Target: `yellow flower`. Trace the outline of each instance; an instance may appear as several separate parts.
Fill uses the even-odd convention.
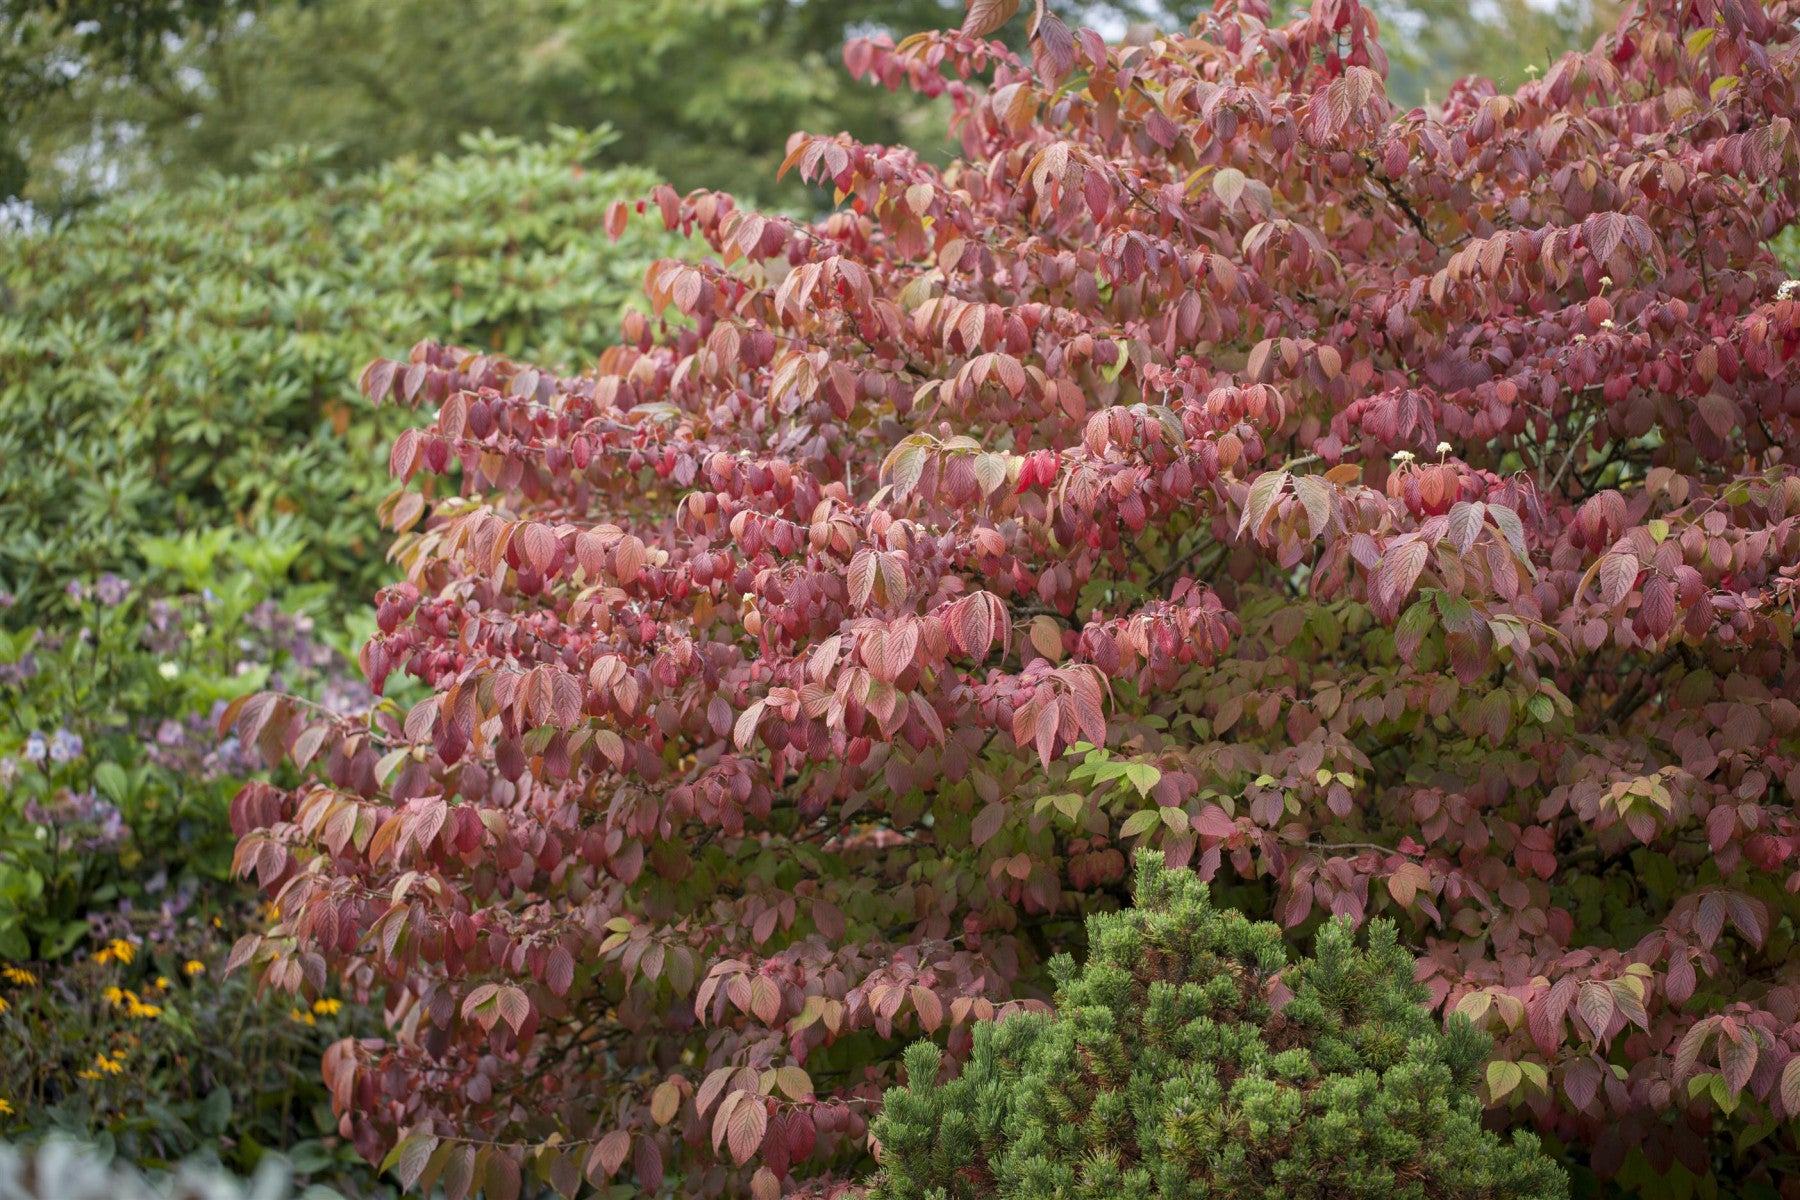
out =
[[[113,1005],[123,1005],[127,993],[116,986],[111,986],[103,990],[103,998]]]
[[[216,928],[222,928],[222,919],[215,915],[211,920],[212,925]]]
[[[100,1074],[91,1070],[83,1070],[76,1073],[78,1077],[87,1080],[98,1080],[102,1077]]]
[[[95,1061],[95,1065],[108,1074],[121,1074],[123,1069],[122,1062],[109,1058],[104,1054],[97,1054]]]
[[[96,961],[104,964],[115,960],[123,964],[128,964],[133,961],[135,954],[135,949],[129,941],[115,938],[109,941],[108,946],[96,954]]]
[[[341,1008],[341,1000],[334,998],[323,998],[313,1002],[312,1009],[314,1013],[322,1015],[335,1015]]]
[[[10,1006],[4,997],[0,997],[0,1014],[4,1014]]]
[[[130,1002],[126,1012],[128,1016],[135,1019],[144,1019],[158,1017],[162,1010],[159,1006],[141,1003],[134,997]]]
[[[31,971],[10,965],[0,968],[0,975],[4,976],[8,981],[21,986],[31,986],[37,983],[37,977]]]
[[[9,1116],[14,1114],[15,1110],[11,1102],[0,1096],[0,1116]]]
[[[170,985],[167,977],[159,975],[156,980],[154,986],[158,990],[166,990]]]
[[[189,960],[184,964],[182,969],[184,974],[191,978],[198,975],[204,974],[206,970],[205,964],[197,960]]]
[[[310,1026],[316,1025],[316,1021],[312,1014],[303,1010],[297,1008],[290,1011],[289,1016],[291,1020]]]

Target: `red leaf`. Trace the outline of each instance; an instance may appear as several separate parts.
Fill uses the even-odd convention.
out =
[[[548,960],[545,973],[546,983],[556,996],[565,996],[572,985],[574,976],[574,959],[566,948],[559,944],[552,948]]]
[[[1722,1037],[1719,1044],[1720,1063],[1727,1087],[1734,1093],[1741,1093],[1748,1085],[1755,1068],[1759,1052],[1756,1044],[1747,1034],[1738,1040]]]
[[[628,1131],[616,1129],[607,1133],[593,1147],[585,1168],[586,1177],[594,1187],[604,1189],[607,1181],[619,1171],[629,1152],[632,1139]]]
[[[1604,1036],[1612,1020],[1615,1010],[1614,996],[1605,983],[1591,980],[1582,984],[1579,992],[1578,1009],[1593,1037],[1600,1038]]]
[[[517,1200],[521,1186],[521,1173],[518,1163],[504,1149],[496,1148],[488,1159],[484,1196],[486,1200]]]
[[[523,990],[516,987],[502,987],[497,994],[497,1008],[501,1016],[516,1033],[521,1029],[531,1012],[530,1002]]]
[[[1382,559],[1376,574],[1383,598],[1381,607],[1388,612],[1396,611],[1401,603],[1409,596],[1421,573],[1428,556],[1428,548],[1424,542],[1415,540],[1391,546]]]
[[[1575,998],[1576,982],[1567,976],[1557,981],[1543,996],[1532,1002],[1528,1009],[1528,1028],[1537,1047],[1545,1057],[1553,1057],[1561,1043],[1563,1035],[1563,1021],[1569,1005]]]
[[[1633,554],[1615,551],[1601,560],[1599,572],[1601,583],[1601,600],[1609,606],[1616,606],[1624,600],[1634,585],[1639,571],[1639,562]]]
[[[729,1150],[735,1162],[741,1165],[755,1155],[762,1143],[768,1125],[768,1115],[762,1097],[747,1093],[738,1093],[743,1099],[730,1112],[726,1133]]]
[[[637,580],[647,560],[646,549],[642,540],[634,535],[628,534],[619,540],[614,550],[614,559],[613,570],[615,577],[622,586],[628,586]]]

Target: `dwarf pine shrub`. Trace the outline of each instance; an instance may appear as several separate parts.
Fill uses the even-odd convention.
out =
[[[889,1091],[875,1129],[883,1149],[875,1200],[952,1200],[996,1196],[1073,1200],[1164,1198],[1547,1198],[1567,1195],[1566,1178],[1527,1132],[1508,1142],[1481,1128],[1474,1083],[1489,1040],[1459,1015],[1441,1032],[1429,1016],[1392,923],[1372,922],[1367,949],[1358,947],[1347,920],[1321,927],[1314,957],[1289,965],[1278,926],[1211,907],[1206,886],[1193,872],[1166,870],[1159,853],[1139,855],[1135,909],[1089,918],[1090,959],[1079,969],[1066,954],[1051,964],[1057,984],[1055,1014],[1028,1013],[977,1027],[972,1056],[957,1079],[940,1083],[939,1047],[919,1042],[905,1056],[910,1085]]]

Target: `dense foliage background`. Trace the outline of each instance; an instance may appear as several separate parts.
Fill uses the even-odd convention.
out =
[[[17,234],[0,242],[0,518],[0,587],[16,597],[12,619],[37,614],[66,581],[107,571],[134,572],[145,535],[227,526],[305,548],[289,558],[295,582],[330,582],[328,604],[340,610],[364,603],[381,575],[384,547],[372,510],[385,490],[385,445],[397,427],[368,415],[344,366],[404,344],[416,329],[431,328],[470,345],[581,369],[609,339],[646,263],[675,243],[642,233],[611,247],[600,224],[610,201],[642,193],[654,178],[644,171],[598,164],[611,135],[563,130],[543,144],[465,134],[461,153],[400,161],[364,173],[339,175],[332,159],[304,153],[269,154],[251,174],[209,177],[186,189],[123,194],[69,226]]]
[[[1287,925],[1302,952],[1328,912],[1398,914],[1438,1021],[1452,1007],[1486,1026],[1497,1048],[1479,1076],[1490,1124],[1535,1124],[1578,1187],[1768,1198],[1794,1173],[1786,676],[1741,646],[1738,617],[1655,643],[1674,543],[1711,592],[1697,605],[1678,566],[1671,628],[1747,603],[1749,633],[1786,650],[1792,603],[1749,603],[1787,547],[1776,507],[1783,417],[1717,430],[1768,347],[1728,320],[1778,277],[1755,245],[1796,269],[1782,7],[1718,0],[1682,6],[1680,50],[1641,23],[1600,55],[1560,61],[1619,13],[1607,0],[1381,1],[1386,94],[1410,155],[1375,191],[1274,187],[1254,163],[1174,159],[1208,252],[1309,308],[1275,318],[1249,290],[1215,298],[1219,372],[1248,372],[1307,406],[1299,427],[1246,410],[1220,484],[1225,525],[1119,517],[1136,565],[1095,568],[1058,533],[1063,569],[1012,550],[1043,502],[1069,505],[1068,458],[1160,437],[1157,414],[1073,433],[1020,420],[1016,366],[1077,381],[1084,406],[1153,401],[1133,275],[1167,262],[1165,128],[1144,124],[1132,89],[1162,88],[1155,69],[1115,78],[1132,150],[1104,207],[1149,240],[1107,243],[1088,171],[1086,249],[1040,282],[1101,336],[1092,347],[1034,360],[1048,334],[950,315],[947,298],[1011,305],[1007,224],[968,225],[996,200],[957,155],[1063,209],[1049,170],[993,155],[1068,116],[998,50],[893,42],[962,18],[962,0],[0,0],[0,1136],[93,1143],[71,1172],[113,1156],[153,1171],[194,1154],[249,1173],[277,1150],[301,1173],[351,1196],[431,1172],[452,1194],[611,1176],[757,1197],[869,1168],[868,1124],[884,1085],[927,1033],[961,1056],[972,1021],[1051,996],[1055,950],[1085,951],[1082,916],[1123,904],[1125,853],[1141,841],[1213,873],[1215,900]],[[1606,596],[1624,586],[1621,553],[1649,554],[1623,609],[1561,628],[1582,674],[1517,663],[1472,684],[1465,635],[1484,643],[1436,565],[1401,613],[1290,573],[1327,463],[1274,464],[1343,419],[1392,504],[1428,509],[1520,469],[1546,489],[1518,510],[1532,562],[1567,584],[1571,556]],[[980,745],[870,692],[825,718],[862,723],[819,764],[762,781],[757,772],[817,748],[772,673],[719,689],[724,645],[807,644],[901,692],[930,691],[859,626],[827,639],[839,563],[888,451],[886,482],[962,495],[1009,543],[910,654],[971,655],[976,633],[1005,641],[989,667],[1052,693],[1019,725],[1014,694],[984,692]],[[1472,329],[1457,306],[1543,305],[1622,379],[1625,401],[1593,381],[1483,459],[1480,437],[1339,397],[1360,335],[1309,324],[1333,304],[1313,247],[1281,241],[1312,227],[1344,265],[1374,214],[1437,232],[1443,274],[1406,312],[1427,331]],[[446,1026],[446,983],[409,1007],[467,925],[419,939],[406,872],[429,859],[430,779],[446,751],[420,702],[482,634],[439,596],[457,573],[399,573],[383,524],[432,530],[460,512],[454,492],[506,496],[494,511],[535,528],[504,550],[492,592],[477,595],[506,635],[490,657],[541,674],[489,718],[443,806],[492,988]],[[888,300],[942,335],[897,367],[864,336],[768,345],[718,332],[730,304],[758,308],[789,267],[819,262],[817,246],[869,267],[911,211],[929,247]],[[346,939],[385,909],[262,904],[229,878],[232,797],[240,830],[293,814],[274,799],[323,770],[328,843],[343,833],[407,911],[380,923],[370,959]],[[514,615],[563,605],[572,563],[639,600],[681,570],[647,626],[614,625],[620,658],[583,681],[586,742],[564,740],[549,628]],[[1551,182],[1578,281],[1537,289],[1525,242],[1494,278],[1495,231],[1544,210],[1466,213],[1472,183],[1562,160]],[[503,1111],[521,1032],[556,1051],[556,1022],[589,1005],[569,1062],[611,1107],[541,1142],[573,1077],[545,1067],[528,1118]],[[1594,214],[1687,204],[1712,249],[1593,269]],[[356,395],[356,368],[425,345],[363,383],[429,410],[456,389],[499,460],[400,436],[424,418]],[[901,529],[858,526],[862,604],[899,603],[920,514],[889,493]],[[1139,46],[1208,5],[1054,0],[1049,9]],[[1173,609],[1181,672],[1128,679],[1123,658],[1171,653],[1148,624],[1069,636],[1190,576]],[[559,421],[523,412],[602,388],[647,400],[558,458]],[[875,190],[827,147],[778,176],[795,130],[907,146]],[[448,1053],[408,1127],[365,1064],[390,1051]],[[247,932],[321,939],[296,972],[226,972],[228,948]],[[584,889],[619,892],[610,922],[551,944],[518,935]],[[743,474],[672,448],[732,426],[732,407],[790,390],[816,397],[743,410]],[[813,510],[743,527],[823,452],[836,488]],[[976,3],[973,20],[1046,71],[1077,51]],[[792,277],[800,307],[839,322],[856,308],[856,273]],[[1644,430],[1651,335],[1711,383],[1687,378]],[[531,779],[602,779],[578,812],[520,813]],[[691,656],[651,655],[673,610],[715,596]],[[1477,326],[1468,357],[1529,374],[1515,327]],[[1634,328],[1632,288],[1671,287],[1700,314]],[[714,495],[688,546],[656,525],[680,492]],[[1266,82],[1211,102],[1202,125],[1258,120]],[[1335,67],[1374,65],[1364,14],[1342,20]],[[250,839],[239,863],[279,890],[294,858]],[[1106,745],[1067,744],[1110,673]],[[384,507],[390,463],[449,476]],[[231,713],[251,736],[216,737],[225,707],[266,687],[296,698]],[[575,500],[503,460],[561,477],[581,455]],[[1420,393],[1443,400],[1459,378],[1428,363]],[[1715,489],[1720,439],[1747,483]],[[1314,717],[1342,752],[1313,763]],[[738,193],[744,203],[678,198],[691,187]],[[305,731],[326,714],[355,748]],[[723,389],[719,362],[738,356],[749,374]]]
[[[834,210],[806,220],[666,187],[607,218],[696,234],[712,254],[657,264],[621,342],[578,378],[428,340],[363,372],[370,398],[423,409],[390,456],[407,489],[385,508],[408,578],[384,590],[361,663],[372,684],[430,688],[347,722],[269,692],[232,707],[226,726],[307,772],[299,786],[248,785],[233,804],[239,866],[281,909],[233,958],[302,997],[327,984],[387,997],[391,1037],[336,1045],[326,1065],[344,1135],[412,1181],[509,1193],[525,1174],[702,1196],[846,1188],[868,1168],[866,1126],[916,1036],[966,1059],[975,1023],[1043,1005],[1055,954],[1084,952],[1083,917],[1120,905],[1126,852],[1150,844],[1305,949],[1330,919],[1396,918],[1436,1018],[1464,1017],[1494,1039],[1480,1086],[1489,1121],[1538,1129],[1584,1190],[1777,1195],[1800,1167],[1800,980],[1793,975],[1800,731],[1792,637],[1800,547],[1800,479],[1788,458],[1799,401],[1800,293],[1766,245],[1796,220],[1800,45],[1791,4],[1655,0],[1513,91],[1470,80],[1432,112],[1392,103],[1374,19],[1348,0],[1281,18],[1254,0],[1219,7],[1187,36],[1117,44],[1039,13],[1028,55],[987,39],[1019,5],[976,3],[964,31],[851,43],[853,72],[949,102],[961,156],[950,164],[842,135],[793,138],[786,165],[834,192]],[[1199,1113],[1241,1143],[1260,1122],[1221,1099]]]

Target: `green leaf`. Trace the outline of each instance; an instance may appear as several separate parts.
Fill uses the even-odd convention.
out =
[[[1523,1073],[1518,1063],[1497,1059],[1488,1064],[1486,1076],[1490,1094],[1493,1101],[1498,1102],[1514,1091],[1519,1085],[1523,1077]]]
[[[124,803],[131,799],[130,779],[124,768],[114,762],[107,761],[99,764],[93,771],[95,786],[116,803]]]
[[[1160,771],[1151,764],[1133,762],[1125,765],[1124,773],[1128,781],[1134,786],[1141,796],[1148,796],[1151,791],[1159,782],[1162,776]]]
[[[1146,809],[1135,813],[1126,820],[1120,830],[1119,837],[1128,838],[1139,836],[1156,827],[1161,822],[1160,809]]]
[[[221,1086],[210,1092],[202,1103],[199,1119],[199,1126],[206,1132],[216,1136],[224,1132],[228,1127],[232,1116],[233,1098],[228,1087]]]

